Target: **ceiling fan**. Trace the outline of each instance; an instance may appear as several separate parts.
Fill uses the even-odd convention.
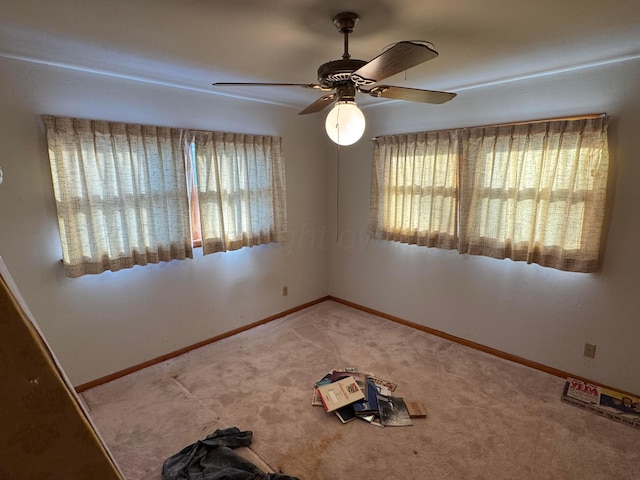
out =
[[[301,111],[300,115],[316,113],[336,101],[336,104],[327,117],[326,124],[327,133],[334,142],[343,145],[352,145],[363,135],[365,124],[364,116],[355,103],[356,92],[378,97],[436,104],[447,102],[457,95],[454,93],[377,84],[384,79],[434,58],[438,55],[431,43],[423,41],[402,41],[391,45],[369,62],[351,58],[348,46],[349,36],[359,22],[359,16],[352,12],[342,12],[333,17],[333,23],[344,38],[344,52],[341,59],[330,61],[321,65],[317,72],[318,83],[305,84],[291,83],[240,83],[226,82],[212,83],[216,87],[235,86],[291,86],[329,91],[336,90],[319,98]]]

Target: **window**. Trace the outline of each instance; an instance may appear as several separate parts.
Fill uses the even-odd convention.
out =
[[[529,262],[568,271],[591,272],[598,268],[608,173],[607,117],[577,120],[541,122],[493,127],[483,127],[445,132],[451,137],[457,136],[461,146],[455,159],[460,177],[458,210],[459,236],[457,246],[459,252]],[[375,206],[372,194],[372,212],[381,209],[388,212],[389,206],[400,200],[394,191],[388,189]],[[381,153],[376,147],[374,178],[384,163]],[[384,239],[376,225],[376,219],[372,217],[373,235]],[[387,179],[381,183],[387,188],[392,183]],[[422,191],[425,195],[432,196],[431,191]],[[389,226],[383,222],[382,231]],[[412,149],[404,149],[405,156]]]
[[[197,139],[201,136],[217,137],[216,132],[193,132],[188,130],[48,116],[43,116],[47,137],[66,274],[71,277],[176,259],[192,258],[193,237],[197,238],[202,230],[202,245],[223,243],[223,248],[204,248],[204,254],[284,240],[286,235],[286,220],[284,166],[278,137],[267,137],[234,135],[236,149],[226,149],[213,159],[205,148],[199,149]],[[211,166],[217,173],[214,190],[208,181],[211,176],[197,170],[201,164],[203,170]],[[262,150],[255,142],[256,138],[271,148]],[[207,202],[216,197],[215,209],[207,208]],[[235,168],[227,168],[223,164],[234,164]],[[210,216],[219,214],[215,221]]]
[[[399,135],[377,138],[375,142],[375,158],[373,174],[370,219],[370,235],[379,238],[424,246],[444,248],[457,248],[457,167],[460,143],[457,132],[440,132]]]
[[[197,186],[203,250],[204,254],[237,249],[247,246],[283,242],[286,238],[286,209],[284,164],[282,159],[281,140],[277,137],[200,131],[189,134],[194,147],[191,151],[196,160]]]
[[[194,247],[202,247],[202,238],[200,214],[198,198],[198,183],[196,173],[195,143],[191,142],[188,147],[186,163],[187,179],[187,184],[189,195],[189,205],[192,229],[191,231],[192,243]]]

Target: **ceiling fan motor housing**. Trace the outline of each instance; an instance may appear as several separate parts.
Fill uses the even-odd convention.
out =
[[[366,61],[349,58],[331,61],[321,65],[318,69],[318,81],[323,87],[332,88],[351,82],[351,74],[366,64]]]

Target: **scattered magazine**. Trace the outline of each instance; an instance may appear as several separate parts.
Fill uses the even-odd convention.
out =
[[[351,377],[355,380],[366,399],[367,397],[367,389],[366,382],[367,376],[364,372],[360,372],[352,371],[355,369],[345,369],[343,370],[333,370],[333,371],[330,377],[331,382],[335,382],[339,380],[347,377]]]
[[[364,398],[364,394],[352,376],[348,376],[331,383],[321,385],[317,387],[319,396],[327,412],[332,412],[342,407],[353,403]]]
[[[415,400],[407,401],[391,394],[397,390],[397,384],[375,376],[372,372],[368,372],[356,367],[343,367],[329,371],[315,382],[311,405],[324,407],[326,411],[334,413],[343,424],[359,419],[377,427],[402,426],[412,426],[412,418],[426,418],[427,414],[423,403]]]
[[[373,382],[377,385],[380,392],[385,395],[388,395],[392,393],[396,390],[397,386],[396,384],[383,379],[378,378],[372,375]]]
[[[312,399],[312,405],[315,406],[323,406],[323,404],[320,398],[318,390],[318,386],[314,387]]]
[[[353,408],[352,405],[347,405],[336,410],[336,414],[342,423],[347,423],[351,421],[356,419],[357,417]]]
[[[379,395],[377,397],[379,407],[381,424],[384,426],[408,426],[412,425],[412,422],[405,404],[403,398]]]
[[[379,412],[379,408],[377,398],[379,392],[372,378],[367,376],[366,381],[366,396],[365,400],[360,401],[353,403],[353,408],[357,415],[362,416],[366,416],[372,414],[376,414]]]

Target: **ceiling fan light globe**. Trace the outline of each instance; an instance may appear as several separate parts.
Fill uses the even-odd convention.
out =
[[[364,132],[366,124],[365,117],[354,101],[338,101],[327,116],[325,124],[326,131],[330,139],[335,143],[339,145],[346,146],[356,143],[362,136]]]

